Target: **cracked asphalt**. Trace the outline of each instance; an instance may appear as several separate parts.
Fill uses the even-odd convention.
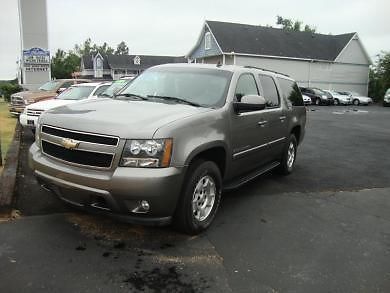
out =
[[[211,228],[204,234],[194,237],[178,234],[170,228],[156,228],[136,226],[117,222],[106,218],[81,213],[67,207],[36,183],[26,163],[27,150],[33,139],[28,131],[24,132],[17,188],[16,208],[21,211],[22,217],[9,222],[0,221],[0,279],[2,291],[7,292],[245,292],[390,292],[390,114],[390,109],[374,106],[353,108],[349,107],[309,107],[306,138],[300,147],[295,173],[285,178],[271,172],[236,190],[224,194],[218,214]]]

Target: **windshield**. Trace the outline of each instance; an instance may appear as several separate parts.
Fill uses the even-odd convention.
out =
[[[71,87],[66,90],[57,96],[56,99],[67,100],[80,100],[88,97],[91,93],[95,87],[93,86],[78,86],[76,87]]]
[[[194,68],[173,68],[163,67],[148,70],[135,79],[124,89],[118,94],[116,98],[125,98],[120,95],[135,95],[146,98],[153,101],[172,103],[173,102],[180,102],[179,99],[205,107],[221,107],[225,102],[226,94],[232,74],[231,72],[216,69]],[[172,99],[164,99],[165,96]],[[177,98],[176,100],[171,98]]]
[[[52,80],[54,81],[51,81],[47,82],[40,87],[39,86],[39,90],[48,91],[55,91],[58,87],[60,84],[60,82],[58,81]]]
[[[127,84],[131,81],[129,80],[118,80],[116,81],[115,81],[104,91],[97,96],[102,97],[113,97],[114,95],[115,94]]]

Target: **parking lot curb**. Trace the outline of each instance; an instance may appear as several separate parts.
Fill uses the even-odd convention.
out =
[[[22,130],[21,126],[18,122],[15,128],[14,136],[7,153],[5,158],[5,162],[3,171],[0,178],[0,211],[6,211],[10,210],[13,202],[15,191],[16,182],[20,149],[21,135]]]

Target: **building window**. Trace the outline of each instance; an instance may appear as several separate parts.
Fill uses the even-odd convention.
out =
[[[103,60],[99,57],[97,57],[96,60],[95,74],[95,78],[102,78],[103,76]]]
[[[136,65],[140,65],[141,61],[140,57],[139,56],[135,56],[133,60],[135,66]]]
[[[211,49],[211,33],[209,32],[208,31],[205,35],[205,50]]]

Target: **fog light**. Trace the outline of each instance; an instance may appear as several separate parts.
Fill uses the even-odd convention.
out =
[[[141,202],[141,206],[145,211],[149,211],[150,207],[149,203],[147,202],[149,201],[143,200]]]
[[[136,207],[131,210],[134,213],[145,213],[149,212],[150,208],[150,204],[146,200],[142,200],[138,202]]]

